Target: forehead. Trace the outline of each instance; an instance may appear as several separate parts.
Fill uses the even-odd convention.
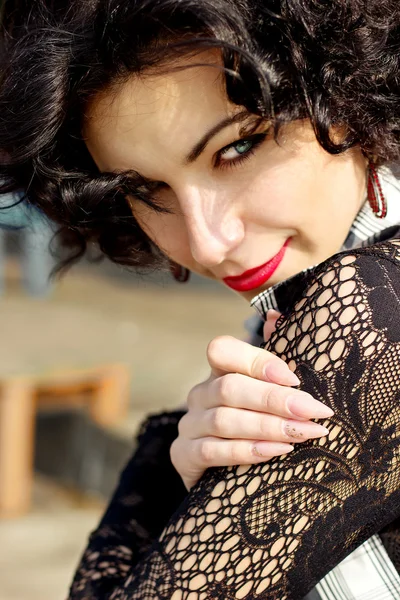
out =
[[[133,149],[140,143],[142,153],[148,146],[162,148],[174,141],[178,141],[183,150],[187,150],[217,121],[237,111],[238,107],[231,104],[226,97],[223,76],[220,65],[215,59],[215,55],[203,55],[189,60],[185,67],[178,70],[165,70],[161,73],[142,76],[133,75],[121,83],[97,96],[88,107],[85,115],[84,134],[88,147],[99,167],[103,170],[134,168],[131,160]]]

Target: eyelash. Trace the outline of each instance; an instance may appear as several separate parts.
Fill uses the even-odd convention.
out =
[[[267,132],[251,135],[237,140],[221,149],[217,154],[214,162],[214,166],[222,170],[239,166],[252,157],[257,149],[267,137]],[[239,142],[251,141],[252,145],[250,149],[236,158],[234,159],[221,161],[221,159],[224,153],[235,147]]]
[[[253,156],[257,148],[263,143],[269,132],[265,132],[247,136],[236,140],[223,148],[217,152],[215,161],[213,166],[222,170],[238,167]],[[239,142],[251,141],[253,146],[246,152],[234,159],[221,161],[221,159],[224,153],[233,148],[234,148]],[[135,195],[138,199],[148,203],[150,194],[148,189],[141,194],[138,189]],[[157,191],[168,186],[158,184],[154,187]],[[144,185],[140,187],[144,187]]]

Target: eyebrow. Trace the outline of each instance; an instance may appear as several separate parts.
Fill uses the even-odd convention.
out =
[[[186,157],[185,160],[185,164],[189,164],[194,162],[201,154],[205,149],[210,140],[218,134],[222,130],[232,124],[244,121],[249,115],[248,111],[242,111],[222,120],[206,133],[203,136],[196,144]]]

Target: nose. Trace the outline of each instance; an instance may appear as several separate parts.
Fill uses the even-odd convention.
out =
[[[243,239],[245,231],[243,222],[238,213],[238,208],[233,199],[229,200],[223,192],[198,188],[193,185],[184,190],[181,203],[192,256],[197,263],[207,268],[211,268],[217,266],[226,260],[235,248],[237,248]]]

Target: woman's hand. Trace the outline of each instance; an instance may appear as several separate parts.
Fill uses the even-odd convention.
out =
[[[207,350],[207,358],[212,370],[209,378],[192,389],[187,400],[188,411],[179,422],[179,434],[171,446],[171,460],[188,490],[198,481],[206,469],[213,466],[223,466],[258,463],[289,452],[294,448],[291,444],[326,435],[327,429],[309,419],[327,418],[333,415],[333,411],[306,393],[292,388],[300,383],[285,362],[269,352],[229,336],[223,336],[212,339]],[[271,315],[265,326],[265,333],[268,338],[274,328],[277,316]]]

